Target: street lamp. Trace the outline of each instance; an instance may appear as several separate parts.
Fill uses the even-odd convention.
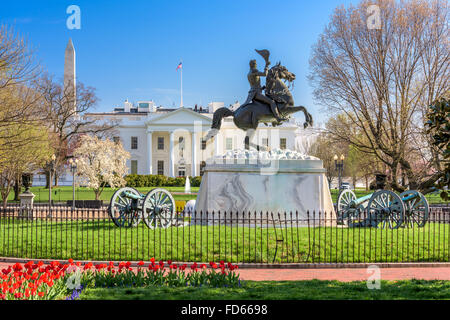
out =
[[[49,215],[51,218],[51,209],[52,205],[51,202],[52,202],[51,198],[52,176],[52,172],[54,171],[55,165],[55,163],[56,157],[54,153],[51,157],[51,160],[48,165],[49,173]]]
[[[70,167],[72,173],[73,183],[73,195],[72,210],[75,210],[75,174],[77,167],[78,159],[72,160],[74,159],[70,159],[69,161]]]
[[[335,166],[336,171],[338,171],[338,178],[339,192],[340,194],[342,182],[342,178],[344,166],[344,160],[345,158],[343,154],[342,154],[340,158],[340,161],[338,161],[338,156],[336,155],[334,156]]]

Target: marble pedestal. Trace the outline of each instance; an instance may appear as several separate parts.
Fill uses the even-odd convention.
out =
[[[22,218],[29,219],[33,219],[33,207],[34,199],[35,195],[31,192],[27,191],[29,192],[20,193],[19,195],[20,203],[20,212],[19,217]]]
[[[287,220],[289,225],[291,219],[303,225],[312,224],[324,224],[325,211],[327,213],[326,218],[330,220],[335,217],[331,196],[322,161],[316,158],[306,156],[301,159],[272,159],[268,158],[238,159],[211,159],[206,165],[196,203],[193,223],[201,224],[224,223],[228,224],[232,220],[236,223],[244,225],[251,224],[261,225],[283,223]]]

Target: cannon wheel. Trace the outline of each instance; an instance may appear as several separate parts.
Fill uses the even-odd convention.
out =
[[[391,191],[387,190],[379,190],[374,193],[370,199],[367,208],[371,225],[376,227],[380,226],[384,228],[388,225],[390,229],[397,229],[402,225],[404,217],[405,210],[403,202],[399,196],[395,193]]]
[[[161,228],[168,228],[172,223],[174,218],[175,210],[175,201],[171,194],[167,190],[160,188],[155,188],[148,193],[144,199],[143,206],[143,214],[144,222],[150,229]]]
[[[418,191],[414,190],[409,190],[400,194],[401,199],[412,195],[416,195],[417,197],[411,199],[404,202],[405,208],[405,222],[407,226],[414,226],[415,223],[419,227],[423,227],[426,223],[428,219],[429,215],[429,205],[427,200],[423,194]]]
[[[108,212],[112,220],[116,226],[121,227],[134,227],[138,225],[142,219],[142,215],[139,211],[138,203],[134,202],[137,200],[130,199],[125,196],[125,192],[127,192],[138,195],[140,196],[140,192],[134,188],[128,187],[123,187],[116,191],[111,198]]]
[[[338,221],[342,221],[347,218],[350,222],[351,221],[358,216],[359,216],[359,210],[358,210],[354,208],[350,208],[350,203],[358,198],[356,196],[355,194],[352,190],[346,189],[341,192],[338,197],[337,202],[337,217]]]

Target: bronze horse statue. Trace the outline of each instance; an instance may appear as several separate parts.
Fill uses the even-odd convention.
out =
[[[266,147],[260,146],[251,142],[259,123],[272,123],[273,127],[279,124],[276,120],[272,111],[269,105],[258,101],[252,101],[251,103],[238,108],[234,112],[225,107],[217,109],[213,115],[212,126],[204,140],[207,141],[216,135],[220,129],[222,118],[232,116],[235,125],[246,132],[246,148],[251,146],[260,150],[266,150]],[[294,106],[294,100],[288,86],[283,80],[287,81],[290,83],[295,80],[295,75],[287,70],[287,68],[278,63],[269,70],[267,74],[265,90],[266,96],[275,101],[280,115],[284,118],[287,118],[294,113],[301,111],[304,113],[305,117],[304,127],[313,126],[313,120],[311,115],[304,106]]]

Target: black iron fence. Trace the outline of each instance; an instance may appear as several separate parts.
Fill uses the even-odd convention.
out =
[[[450,210],[448,206],[432,208],[427,223],[421,228],[410,221],[395,229],[390,229],[387,223],[383,228],[383,221],[376,221],[377,227],[369,227],[353,222],[351,228],[346,220],[342,221],[332,214],[313,211],[273,213],[226,212],[200,213],[191,214],[184,212],[177,213],[170,228],[149,229],[143,222],[134,227],[117,227],[108,216],[107,206],[97,209],[82,209],[65,206],[39,206],[30,209],[13,206],[0,210],[0,256],[40,259],[127,260],[133,261],[150,259],[180,261],[229,261],[237,263],[361,263],[384,262],[450,262]],[[363,222],[368,216],[364,213],[359,219]]]

